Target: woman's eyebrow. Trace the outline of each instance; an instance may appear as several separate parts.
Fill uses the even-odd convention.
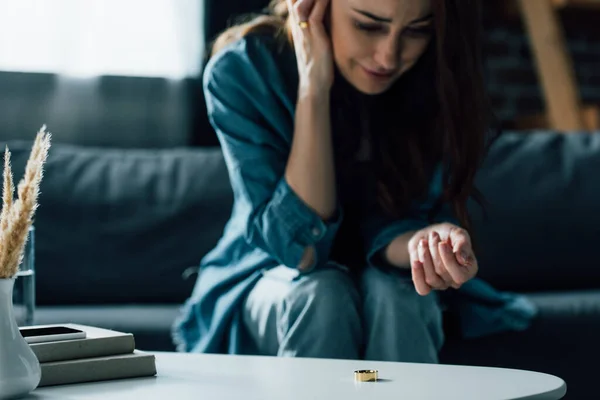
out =
[[[412,21],[411,24],[415,24],[428,21],[432,19],[433,18],[433,14],[431,13],[429,14],[419,18]]]
[[[354,8],[354,11],[375,21],[385,23],[391,23],[393,19],[375,15],[367,11]],[[433,18],[433,14],[431,13],[416,19],[411,22],[410,24],[415,24],[428,21],[432,19]]]
[[[352,9],[356,12],[365,16],[378,22],[388,23],[392,23],[392,19],[378,16],[366,11],[357,9]]]

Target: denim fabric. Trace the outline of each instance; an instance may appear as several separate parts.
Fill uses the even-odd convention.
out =
[[[442,314],[435,292],[427,296],[418,296],[410,279],[400,274],[374,267],[365,268],[358,279],[354,279],[343,269],[332,265],[304,276],[295,271],[283,266],[267,271],[250,292],[244,305],[243,318],[244,326],[252,340],[252,345],[246,349],[248,353],[261,355],[374,360],[383,361],[436,363],[443,343]]]
[[[312,270],[317,271],[327,266],[333,241],[344,218],[344,208],[339,204],[334,220],[325,222],[293,192],[285,180],[284,173],[292,141],[298,81],[294,51],[267,36],[250,35],[231,44],[211,59],[204,72],[204,88],[209,117],[221,143],[234,195],[232,214],[216,247],[203,258],[193,292],[183,305],[180,316],[173,325],[173,337],[178,350],[192,352],[223,353],[239,353],[247,343],[242,322],[243,302],[265,271],[281,265],[291,269],[297,269],[306,248],[312,247],[317,251]],[[361,224],[367,258],[364,263],[375,266],[377,253],[397,235],[427,226],[426,216],[441,191],[441,168],[431,182],[429,200],[416,204],[410,218],[393,221],[376,214],[365,216]],[[512,324],[513,318],[503,318],[502,324],[481,328],[480,323],[487,320],[467,320],[463,326],[485,332],[516,328],[522,329],[524,324]],[[502,308],[506,302],[494,302],[493,309],[501,314],[522,311],[519,307]],[[465,297],[476,300],[497,294],[486,285],[485,290]],[[446,211],[437,216],[441,220],[452,220],[452,216]],[[463,310],[473,302],[461,303]],[[478,290],[480,286],[467,286]]]

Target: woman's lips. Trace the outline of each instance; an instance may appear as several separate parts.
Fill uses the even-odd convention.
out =
[[[362,67],[366,74],[371,77],[380,80],[386,80],[392,77],[393,75],[393,71],[387,72],[379,72],[363,67]]]

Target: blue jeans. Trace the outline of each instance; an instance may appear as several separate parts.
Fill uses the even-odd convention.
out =
[[[294,270],[283,266],[267,271],[250,293],[244,304],[243,322],[257,353],[262,355],[374,360],[383,361],[437,363],[439,351],[444,341],[441,312],[435,292],[422,298],[415,290],[410,277],[402,274],[371,267],[365,269],[357,279],[353,279],[345,270],[332,264],[331,268],[321,269],[306,275],[300,275]]]

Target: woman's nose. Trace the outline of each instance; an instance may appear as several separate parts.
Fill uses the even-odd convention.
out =
[[[378,67],[386,72],[395,71],[398,67],[400,50],[399,46],[398,41],[392,38],[389,38],[382,41],[378,47],[375,59]]]

